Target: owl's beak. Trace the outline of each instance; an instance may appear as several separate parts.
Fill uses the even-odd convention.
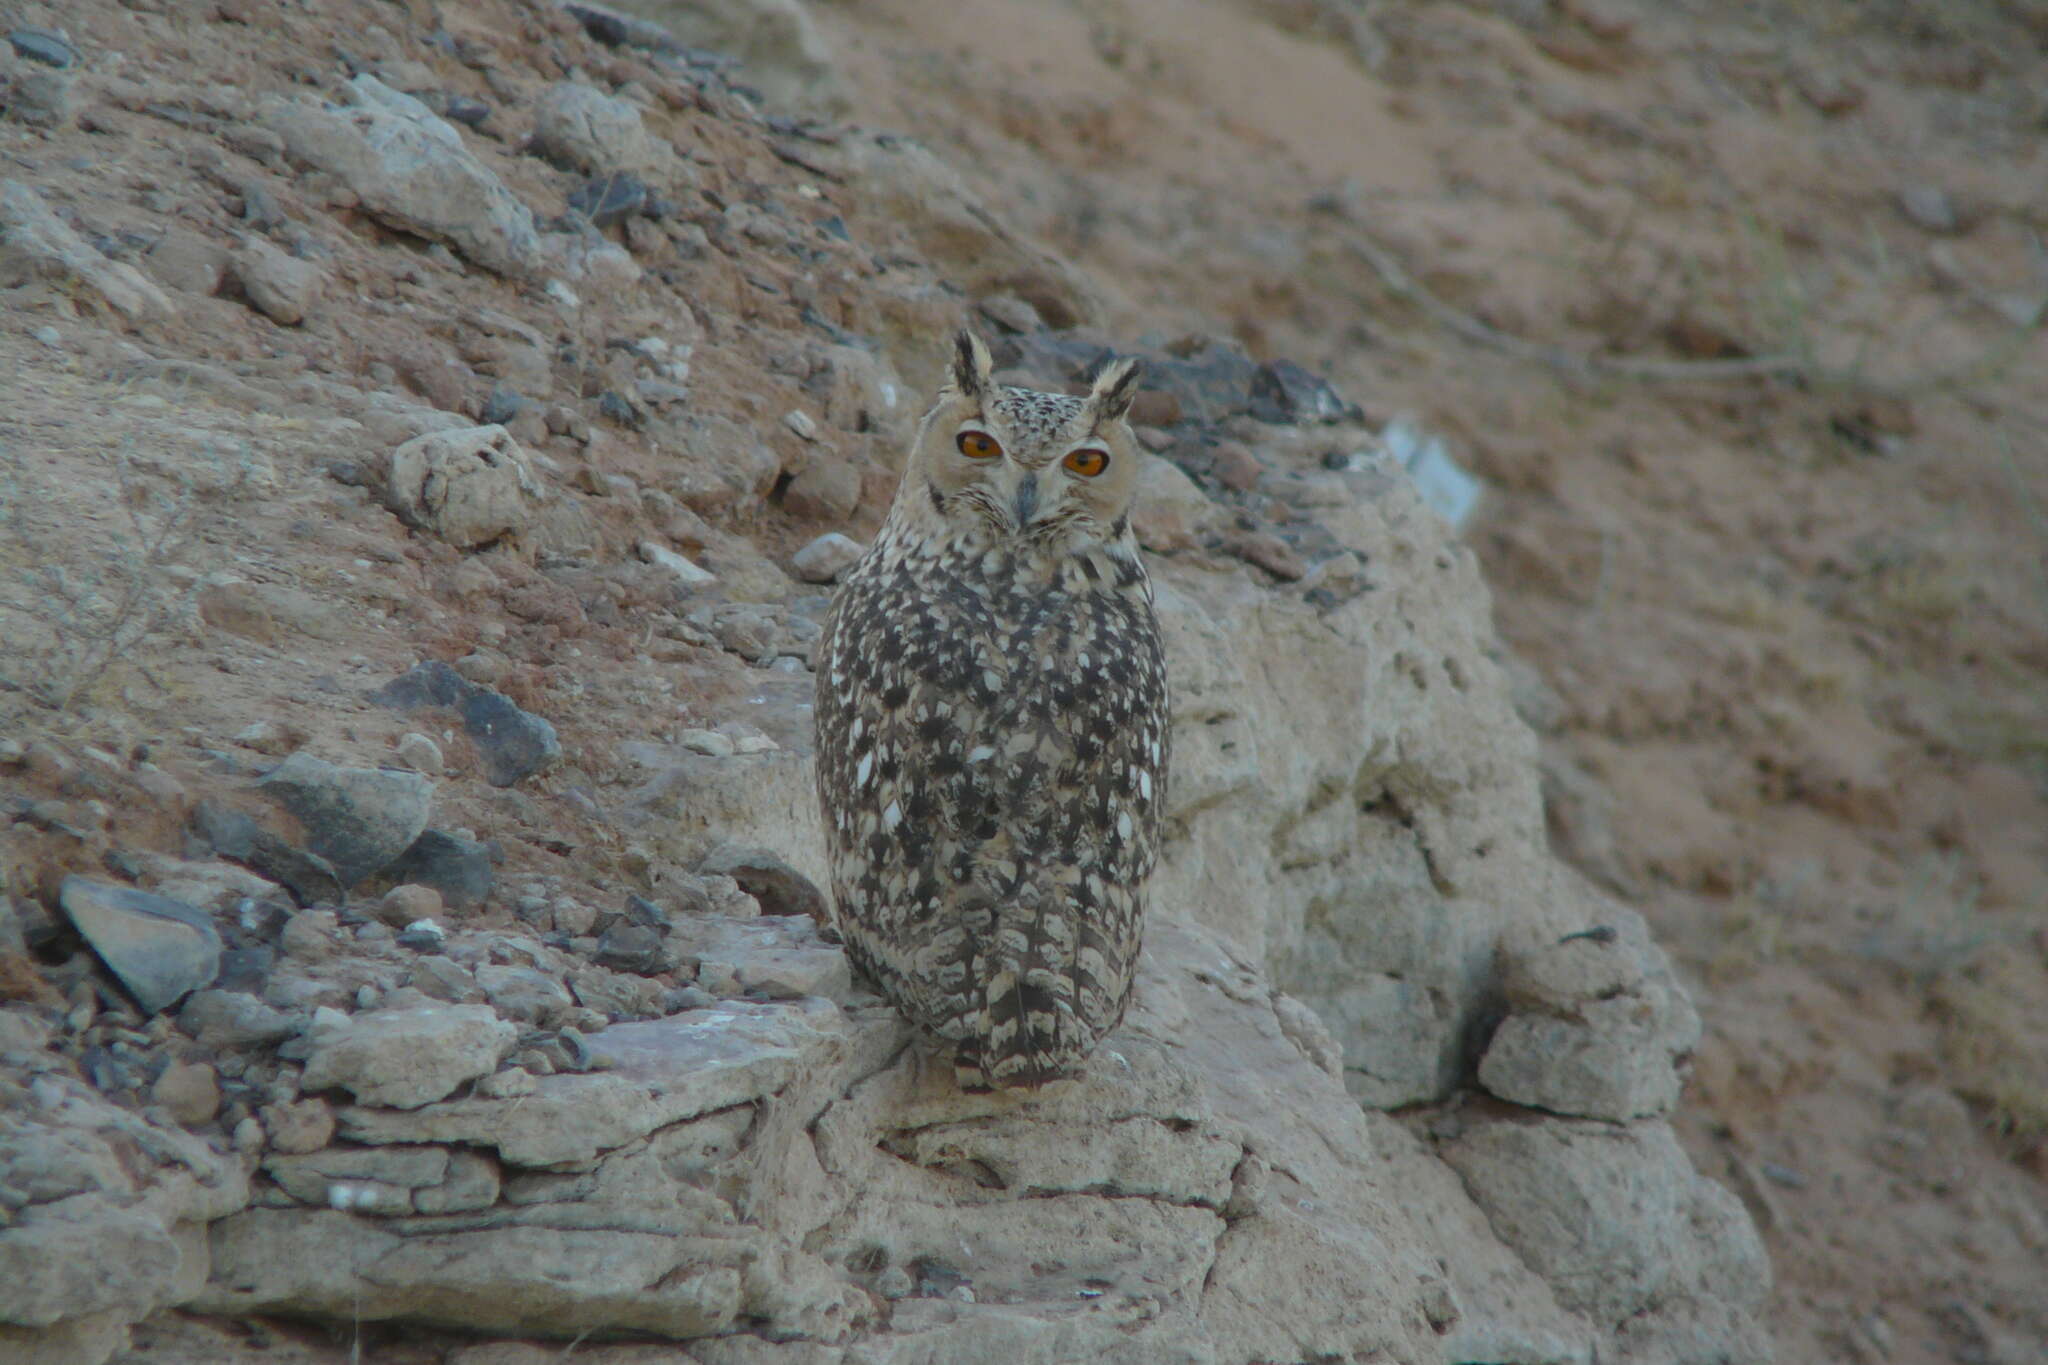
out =
[[[1038,506],[1039,492],[1036,475],[1032,473],[1026,473],[1021,478],[1016,488],[1014,506],[1016,527],[1021,531],[1029,525]]]

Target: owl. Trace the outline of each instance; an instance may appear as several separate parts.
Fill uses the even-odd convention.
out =
[[[1141,942],[1146,882],[1157,859],[1170,753],[1166,668],[1149,582],[1129,521],[1140,458],[1125,416],[1136,390],[1136,361],[1109,363],[1085,398],[997,384],[982,340],[965,330],[956,339],[948,380],[921,424],[885,526],[837,591],[817,646],[817,784],[829,847],[836,920],[851,960],[911,1022],[950,1046],[959,1084],[974,1090],[1032,1087],[1073,1072],[1126,1012]]]

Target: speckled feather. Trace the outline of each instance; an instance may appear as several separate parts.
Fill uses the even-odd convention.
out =
[[[1145,571],[1124,515],[1101,527],[1057,510],[1031,534],[1004,535],[984,517],[964,514],[933,486],[919,490],[914,461],[885,528],[838,592],[818,646],[818,782],[830,846],[837,919],[852,960],[912,1022],[952,1044],[962,1083],[971,1087],[1035,1085],[1072,1070],[1124,1016],[1141,941],[1145,883],[1156,862],[1170,746],[1164,657]],[[1024,466],[1041,468],[1101,421],[1084,399],[988,385],[978,406]]]

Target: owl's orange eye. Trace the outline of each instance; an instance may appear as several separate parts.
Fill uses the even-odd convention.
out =
[[[957,438],[956,444],[961,453],[971,459],[980,460],[995,459],[1003,453],[999,443],[986,433],[971,430],[961,432]]]
[[[1095,478],[1105,471],[1110,461],[1107,452],[1097,448],[1081,448],[1069,452],[1062,463],[1068,471],[1085,478]]]

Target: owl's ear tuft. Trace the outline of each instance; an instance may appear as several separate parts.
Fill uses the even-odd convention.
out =
[[[1124,358],[1110,362],[1095,379],[1088,399],[1096,424],[1123,419],[1138,391],[1141,365],[1136,358]]]
[[[951,371],[952,385],[962,394],[978,401],[986,399],[993,387],[993,361],[990,353],[980,337],[970,330],[963,327],[956,335]]]

